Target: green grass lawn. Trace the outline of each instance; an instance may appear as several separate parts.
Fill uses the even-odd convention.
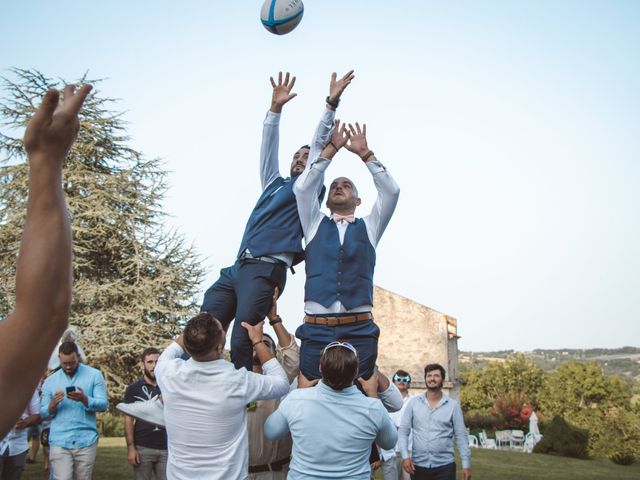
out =
[[[476,449],[472,449],[473,480],[571,480],[575,479],[586,480],[640,480],[640,463],[627,467],[616,465],[606,459],[584,460],[571,459],[546,455]],[[93,477],[94,480],[129,480],[133,478],[131,467],[127,464],[124,438],[104,438],[100,440],[97,459]],[[39,452],[37,465],[28,465],[22,478],[26,480],[45,480],[49,477],[42,471],[42,457]],[[383,479],[379,471],[375,479]]]

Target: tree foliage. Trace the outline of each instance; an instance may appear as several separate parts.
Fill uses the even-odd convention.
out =
[[[204,273],[193,247],[186,244],[182,236],[165,228],[162,202],[166,189],[166,175],[158,159],[148,159],[130,146],[121,114],[112,111],[114,100],[102,96],[95,90],[87,99],[80,115],[81,130],[65,164],[63,185],[70,212],[73,237],[73,303],[70,323],[81,328],[80,342],[88,355],[89,363],[99,367],[105,375],[111,398],[115,400],[121,397],[124,386],[139,373],[137,366],[138,354],[147,346],[162,346],[177,333],[180,323],[197,309],[196,294]],[[12,79],[3,78],[3,94],[0,100],[0,161],[5,164],[0,169],[0,316],[4,317],[12,308],[14,299],[15,263],[24,222],[27,193],[27,164],[22,142],[22,132],[47,88],[60,88],[65,82],[53,80],[36,71],[12,69]]]
[[[519,353],[504,362],[491,362],[484,368],[480,370],[472,370],[465,373],[462,378],[464,386],[461,397],[462,408],[469,410],[486,410],[494,407],[498,399],[504,399],[516,393],[522,397],[523,402],[537,403],[537,397],[543,383],[543,371]]]

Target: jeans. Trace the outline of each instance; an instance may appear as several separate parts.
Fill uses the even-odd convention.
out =
[[[97,442],[90,446],[82,448],[69,449],[53,445],[50,446],[50,463],[54,480],[90,480],[95,462],[97,449]]]
[[[151,480],[153,471],[155,475],[156,480],[166,480],[166,470],[168,450],[154,449],[140,446],[136,446],[140,459],[140,463],[134,467],[134,480]]]
[[[248,259],[235,262],[233,266],[222,269],[219,278],[205,293],[201,310],[209,313],[220,321],[226,331],[232,320],[236,319],[233,327],[230,344],[231,360],[237,369],[244,367],[252,372],[253,346],[246,330],[241,326],[241,322],[246,322],[253,325],[263,321],[271,307],[274,290],[277,285],[281,294],[285,288],[287,266],[283,263],[274,264],[255,260]]]
[[[8,454],[0,456],[0,480],[18,480],[20,479],[24,468],[27,455],[27,451],[16,455],[9,456]]]
[[[322,325],[303,323],[296,331],[296,337],[301,340],[300,357],[300,369],[307,379],[317,379],[321,378],[319,367],[321,351],[329,343],[336,340],[342,340],[352,344],[358,352],[359,364],[359,376],[368,379],[373,373],[377,357],[378,341],[380,330],[373,320],[368,320],[351,324],[333,327]]]
[[[415,473],[411,476],[411,480],[455,480],[456,474],[456,466],[455,462],[450,464],[438,467],[430,468],[425,468],[415,465]]]

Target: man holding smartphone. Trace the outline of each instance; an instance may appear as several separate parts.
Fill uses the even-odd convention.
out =
[[[98,433],[96,425],[96,412],[105,411],[107,407],[107,394],[103,376],[99,371],[80,362],[78,346],[72,342],[63,342],[59,348],[60,369],[49,377],[43,384],[40,414],[44,419],[51,418],[49,438],[50,450],[50,461],[54,480],[69,480],[73,478],[77,480],[91,479],[97,449]]]

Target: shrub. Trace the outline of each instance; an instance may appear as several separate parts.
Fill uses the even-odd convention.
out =
[[[500,423],[500,420],[497,416],[482,410],[474,410],[476,411],[471,411],[465,414],[465,424],[471,431],[480,430],[484,430],[495,431]]]
[[[105,437],[124,437],[124,417],[121,415],[112,413],[109,411],[97,414],[97,428],[100,436]]]
[[[578,428],[569,424],[560,416],[555,416],[547,427],[544,435],[540,442],[534,447],[534,453],[542,453],[577,458],[588,458],[588,449],[589,435],[588,431]]]

